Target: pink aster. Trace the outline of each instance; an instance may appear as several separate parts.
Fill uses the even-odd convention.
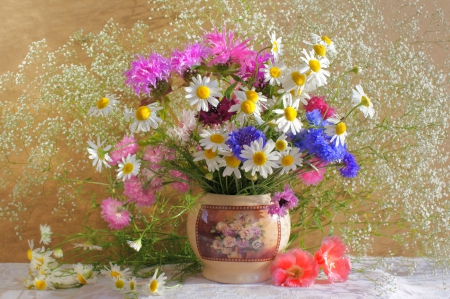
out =
[[[320,162],[317,160],[312,162],[312,163],[317,169],[318,170],[312,169],[311,171],[303,172],[298,174],[297,177],[301,179],[305,185],[316,185],[320,183],[324,178],[324,175],[326,171],[325,167],[327,164],[323,162]]]
[[[128,210],[124,207],[124,203],[112,198],[108,198],[103,200],[101,205],[102,209],[101,214],[104,220],[108,222],[111,229],[121,229],[129,225],[130,219],[130,214]]]
[[[118,164],[118,163],[122,161],[122,158],[136,154],[138,147],[138,145],[136,139],[132,136],[124,136],[122,140],[114,146],[115,150],[110,153],[110,157],[112,161],[112,162],[109,163],[114,166]]]
[[[328,103],[325,102],[325,97],[321,97],[313,96],[308,100],[308,104],[303,106],[306,112],[310,112],[314,110],[314,109],[318,109],[321,112],[323,119],[327,119],[331,117],[336,113],[336,109],[331,107],[329,107]]]
[[[270,272],[275,285],[279,286],[294,287],[306,287],[313,286],[315,278],[318,276],[319,268],[316,261],[312,255],[308,252],[298,248],[299,249],[293,249],[285,253],[279,253],[270,268]]]
[[[197,43],[195,43],[185,47],[184,51],[175,50],[171,55],[171,60],[170,64],[171,66],[171,70],[180,74],[183,75],[185,71],[191,68],[196,65],[200,65],[203,60],[208,56],[209,49],[202,45]]]
[[[250,39],[242,40],[239,38],[235,38],[236,30],[227,32],[226,27],[224,27],[222,32],[219,32],[217,28],[214,28],[214,31],[204,35],[204,40],[205,38],[207,44],[210,48],[210,54],[212,58],[209,63],[209,66],[221,64],[227,64],[236,63],[240,65],[241,67],[246,66],[250,67],[251,65],[250,58],[254,55],[254,51],[250,50],[248,46]]]
[[[180,172],[175,170],[172,170],[168,173],[174,178],[174,182],[171,185],[173,188],[181,193],[185,193],[190,189],[190,185],[188,183],[188,179],[186,175]]]
[[[126,80],[126,84],[133,88],[135,92],[138,96],[142,93],[149,94],[157,85],[158,81],[168,81],[170,74],[170,60],[155,52],[153,52],[148,59],[141,56],[137,55],[135,60],[132,62],[132,66],[129,70],[125,72]]]
[[[345,255],[348,250],[346,246],[339,237],[335,236],[331,236],[323,239],[322,244],[319,250],[315,254],[315,259],[320,267],[324,269],[324,271],[328,278],[331,283],[336,282],[346,282],[351,271],[351,264],[349,258]]]

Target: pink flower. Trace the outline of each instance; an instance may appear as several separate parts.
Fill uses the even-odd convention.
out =
[[[336,113],[336,109],[329,106],[325,101],[325,97],[319,97],[313,96],[309,101],[308,99],[308,104],[304,106],[305,111],[310,112],[316,109],[317,109],[321,112],[323,119],[326,119],[331,117]]]
[[[133,176],[130,179],[124,182],[124,190],[123,194],[129,197],[128,202],[136,202],[138,206],[144,207],[148,206],[153,205],[156,199],[155,195],[151,189],[145,189],[140,181],[137,177]]]
[[[169,172],[172,177],[176,180],[178,179],[180,181],[177,181],[173,182],[171,186],[176,190],[180,192],[181,193],[185,193],[189,190],[190,186],[187,182],[188,179],[186,175],[180,172],[175,170],[172,170]],[[184,181],[186,182],[181,182]]]
[[[299,249],[294,249],[287,252],[278,254],[270,268],[270,272],[275,285],[279,286],[296,287],[308,287],[313,285],[316,277],[318,276],[319,268],[313,256],[308,252],[298,248]]]
[[[146,147],[143,157],[144,160],[150,162],[151,167],[149,168],[154,169],[159,169],[162,167],[159,165],[161,161],[168,160],[173,160],[175,157],[173,151],[161,145],[153,146],[152,147],[151,145]]]
[[[136,139],[132,136],[124,136],[122,140],[114,146],[116,150],[115,150],[110,153],[110,158],[111,156],[112,161],[110,164],[114,166],[118,164],[118,162],[122,161],[122,158],[136,154],[138,147]]]
[[[121,229],[128,225],[130,221],[130,215],[129,211],[124,208],[124,203],[112,198],[108,198],[101,203],[102,210],[101,214],[103,218],[108,222],[111,229]]]
[[[310,171],[301,173],[299,173],[296,177],[301,179],[305,185],[316,185],[322,181],[323,180],[326,169],[325,167],[327,164],[323,162],[319,162],[318,160],[311,161],[311,163],[318,169],[316,170],[314,169]]]
[[[335,236],[331,236],[323,239],[322,244],[319,250],[315,254],[315,258],[319,266],[324,269],[324,271],[328,278],[331,283],[336,281],[341,282],[346,282],[351,271],[351,264],[349,258],[344,254],[349,250],[339,237]]]

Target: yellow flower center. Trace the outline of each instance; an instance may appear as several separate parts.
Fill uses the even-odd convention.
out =
[[[146,106],[142,106],[138,108],[135,113],[136,119],[140,120],[141,121],[146,120],[150,117],[151,113],[151,109]]]
[[[255,91],[251,90],[249,90],[245,92],[247,99],[247,100],[251,100],[252,102],[257,103],[258,99],[258,95]]]
[[[134,281],[130,281],[129,286],[130,290],[133,291],[135,290],[135,282]]]
[[[30,261],[32,260],[32,251],[33,250],[29,249],[27,251],[27,256]]]
[[[286,271],[287,274],[295,279],[298,279],[303,276],[304,272],[304,270],[300,267],[301,266],[295,265],[291,267]]]
[[[102,99],[98,100],[97,104],[97,108],[99,109],[103,109],[108,106],[109,102],[109,99],[107,98],[100,98]]]
[[[132,173],[132,172],[134,168],[134,167],[133,163],[126,163],[123,167],[122,171],[125,172],[123,173],[128,175],[128,174]],[[112,273],[118,273],[113,271],[114,272],[111,272],[111,276],[113,275]]]
[[[311,59],[309,62],[309,65],[312,71],[316,73],[320,71],[321,67],[321,65],[319,61],[315,59]]]
[[[284,140],[277,140],[275,145],[277,149],[277,150],[282,151],[284,151],[287,147],[287,142]]]
[[[274,41],[272,42],[273,46],[272,49],[275,53],[278,52],[278,45],[276,41]]]
[[[286,156],[284,156],[281,161],[282,165],[286,167],[291,165],[294,161],[294,158],[292,156],[288,155]]]
[[[211,134],[210,141],[217,144],[222,144],[224,141],[224,137],[220,134],[213,134],[212,136]]]
[[[36,258],[36,259],[41,265],[44,264],[44,259],[42,258]]]
[[[271,67],[269,71],[271,77],[274,78],[279,78],[281,74],[281,70],[277,67]]]
[[[122,289],[124,286],[124,281],[120,279],[118,279],[117,281],[116,279],[115,285],[117,289]]]
[[[37,280],[35,284],[37,289],[40,290],[42,290],[46,289],[47,284],[46,283],[44,280]]]
[[[306,80],[306,76],[304,74],[300,74],[297,70],[295,73],[294,71],[291,75],[293,81],[296,85],[300,86],[304,85]]]
[[[362,96],[361,99],[361,103],[363,106],[370,107],[370,103],[371,103],[369,98],[365,96]]]
[[[346,131],[346,127],[345,123],[341,122],[336,125],[336,133],[337,135],[341,135],[345,133]]]
[[[251,100],[246,100],[241,103],[241,111],[245,113],[246,114],[252,114],[255,110],[256,106],[254,102]]]
[[[291,121],[295,120],[297,116],[297,110],[291,107],[288,107],[284,109],[284,113],[286,120]]]
[[[290,91],[291,95],[295,97],[296,97],[300,96],[303,92],[302,89],[294,89]]]
[[[319,56],[325,57],[326,53],[326,49],[325,46],[318,44],[317,44],[313,46],[315,53]]]
[[[324,36],[321,37],[322,41],[323,41],[328,45],[332,44],[331,43],[331,40],[328,38],[330,37]]]
[[[212,149],[207,149],[205,152],[205,157],[210,160],[215,158],[217,155],[217,151],[212,151]]]
[[[253,160],[254,164],[258,165],[259,166],[265,165],[267,158],[264,152],[256,152],[253,156]]]
[[[206,86],[202,86],[204,85],[198,87],[196,93],[199,98],[203,100],[205,100],[209,98],[211,93],[210,89]]]
[[[150,284],[149,288],[152,293],[154,293],[158,288],[158,281],[156,280],[152,280],[152,282]]]
[[[119,278],[123,276],[118,272],[116,271],[111,271],[110,274],[111,277],[115,277]]]
[[[83,283],[83,285],[87,283],[83,276],[80,274],[77,275],[77,279],[82,285]]]
[[[234,168],[236,168],[240,165],[241,161],[237,158],[234,156],[226,156],[224,157],[226,162],[227,166]]]

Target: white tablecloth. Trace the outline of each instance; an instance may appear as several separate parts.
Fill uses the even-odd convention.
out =
[[[351,298],[418,298],[422,299],[435,298],[450,298],[450,275],[437,271],[433,272],[431,264],[422,259],[389,259],[387,263],[391,266],[389,270],[367,267],[375,262],[373,258],[367,258],[353,265],[353,270],[347,282],[331,284],[320,276],[313,287],[307,288],[288,288],[274,286],[271,280],[263,283],[239,285],[222,284],[209,281],[203,278],[201,274],[189,277],[182,285],[165,291],[163,298],[225,298],[229,299],[242,298],[250,299],[263,298],[308,298],[314,299],[325,298],[338,298],[342,299]],[[124,298],[123,294],[113,289],[111,280],[106,277],[100,277],[96,284],[74,289],[42,291],[24,289],[22,281],[26,278],[27,270],[27,264],[0,263],[0,299],[33,298],[51,299],[56,298],[98,299],[117,298]],[[410,264],[417,263],[416,273],[411,274],[403,270],[405,263]],[[170,268],[165,268],[166,275],[170,277]],[[144,284],[146,280],[138,279],[138,283]],[[359,270],[366,267],[364,271]]]

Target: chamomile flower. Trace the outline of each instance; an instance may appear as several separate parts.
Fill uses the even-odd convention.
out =
[[[185,97],[190,101],[190,105],[193,106],[197,104],[197,111],[208,111],[208,103],[215,107],[219,104],[218,98],[222,96],[220,86],[219,88],[217,80],[211,81],[209,77],[202,78],[199,74],[197,78],[193,77],[189,87],[184,88],[187,93]]]
[[[293,99],[298,99],[303,105],[307,105],[310,98],[309,92],[311,92],[315,90],[315,86],[314,85],[307,81],[303,87],[304,88],[300,88],[292,89],[290,92],[293,97]]]
[[[264,82],[269,82],[270,85],[280,85],[281,83],[281,79],[283,76],[286,70],[287,69],[285,65],[282,61],[279,61],[273,64],[264,64],[265,68],[263,69],[264,75]]]
[[[245,172],[252,170],[252,176],[254,176],[256,172],[259,172],[262,177],[265,178],[269,175],[273,173],[273,168],[277,168],[280,166],[276,163],[279,161],[280,155],[278,152],[271,152],[275,147],[275,143],[271,139],[267,141],[265,146],[264,146],[262,137],[258,140],[252,142],[250,146],[244,145],[244,149],[242,150],[241,157],[246,159],[242,167]]]
[[[63,251],[60,246],[59,248],[55,249],[53,253],[53,255],[57,258],[62,258],[64,254],[63,255]]]
[[[278,151],[281,152],[282,152],[289,149],[290,148],[288,142],[286,140],[287,135],[283,134],[282,135],[278,137],[277,141],[275,142],[275,146]]]
[[[325,134],[332,137],[330,141],[332,143],[335,139],[336,141],[336,146],[340,145],[344,146],[345,142],[345,139],[347,135],[346,127],[345,123],[341,121],[341,118],[337,115],[334,117],[326,119],[327,122],[331,123],[331,125],[325,125]]]
[[[162,295],[165,289],[165,281],[167,278],[164,272],[163,272],[158,276],[157,277],[158,272],[157,268],[153,276],[149,281],[149,282],[145,287],[145,292],[150,295]]]
[[[233,173],[237,179],[241,179],[241,173],[239,169],[239,167],[241,163],[241,161],[233,155],[227,155],[229,156],[224,156],[219,165],[221,167],[225,167],[224,171],[223,172],[223,176],[231,176]]]
[[[251,89],[245,86],[241,86],[241,90],[235,90],[234,93],[237,97],[246,99],[251,100],[257,105],[260,111],[264,108],[265,108],[265,103],[267,103],[267,98],[261,93],[263,92],[256,92],[254,87]]]
[[[27,256],[30,261],[32,261],[33,257],[37,256],[41,251],[41,248],[38,248],[34,249],[34,240],[28,240],[29,249],[27,251]]]
[[[51,227],[46,224],[42,225],[40,225],[41,236],[40,243],[45,243],[43,244],[48,245],[51,241],[51,235],[53,234],[51,231]]]
[[[229,150],[229,146],[224,143],[229,139],[229,136],[228,132],[227,132],[222,129],[205,129],[200,133],[200,137],[203,137],[200,141],[200,145],[206,149],[212,149],[212,151],[221,150]]]
[[[100,142],[100,138],[101,137],[97,136],[97,144],[96,144],[90,140],[88,142],[90,148],[87,149],[89,154],[90,154],[89,159],[93,159],[93,164],[91,165],[95,166],[96,164],[96,171],[101,172],[102,166],[103,165],[105,165],[105,167],[111,167],[108,163],[108,162],[112,162],[112,160],[107,152],[111,149],[111,145],[109,145],[104,148],[102,148],[104,142]]]
[[[144,132],[148,132],[151,128],[156,129],[162,121],[156,114],[156,112],[163,109],[158,103],[152,103],[152,104],[140,106],[136,111],[130,110],[126,110],[125,115],[127,121],[134,119],[130,126],[130,131],[133,133]]]
[[[305,88],[307,79],[307,75],[299,71],[298,68],[291,68],[286,73],[286,74],[283,79],[282,84],[283,89],[279,91],[282,92],[288,92],[293,91],[295,95],[296,94],[300,94],[304,88]]]
[[[131,273],[130,269],[128,268],[121,270],[121,267],[118,265],[112,264],[110,261],[110,268],[107,268],[105,265],[105,269],[100,272],[105,275],[109,275],[111,278],[112,279],[117,278],[117,277],[125,279],[129,277],[130,277]]]
[[[46,252],[43,246],[40,251],[38,253],[34,253],[31,262],[30,260],[30,265],[32,269],[38,270],[42,273],[48,270],[49,265],[53,263],[55,261],[51,256],[54,252],[50,250]]]
[[[96,250],[101,251],[102,249],[102,247],[101,246],[93,245],[90,241],[86,241],[86,242],[82,244],[80,243],[74,243],[74,248],[78,248],[80,247],[84,249],[82,250]]]
[[[264,98],[266,102],[268,100],[264,97],[252,90],[247,90],[246,92],[240,91],[236,91],[234,92],[237,98],[238,103],[232,106],[229,110],[229,112],[239,112],[236,118],[242,125],[245,119],[253,115],[257,122],[261,125],[262,121],[260,114],[260,107],[259,101]]]
[[[307,65],[300,69],[300,73],[306,73],[310,71],[311,72],[307,79],[312,81],[311,83],[315,84],[319,87],[325,85],[327,82],[327,77],[331,74],[323,68],[328,68],[329,64],[329,60],[325,57],[319,59],[315,58],[313,50],[308,53],[304,48],[302,53],[306,56],[301,58]]]
[[[300,152],[299,148],[295,147],[290,150],[285,151],[281,153],[281,163],[282,169],[280,173],[280,175],[287,173],[292,170],[292,171],[296,169],[298,167],[296,166],[301,166],[302,164],[301,152]]]
[[[142,239],[138,239],[134,241],[128,240],[127,241],[128,245],[135,250],[138,251],[141,249],[142,245]]]
[[[205,160],[208,167],[208,171],[213,172],[216,170],[219,170],[219,163],[220,163],[222,159],[219,155],[220,152],[223,156],[224,152],[217,150],[207,149],[207,150],[194,153],[193,156],[195,157],[194,161],[198,161]]]
[[[141,163],[140,160],[136,160],[136,156],[135,154],[133,155],[128,155],[125,159],[125,157],[122,158],[122,162],[119,162],[117,171],[118,171],[117,179],[121,179],[124,181],[131,178],[132,176],[136,176],[139,172]]]
[[[124,278],[120,277],[113,277],[114,289],[115,289],[119,291],[123,290],[126,286],[126,282]]]
[[[332,53],[336,53],[336,50],[334,42],[327,36],[325,35],[320,36],[316,34],[312,33],[310,34],[312,43],[306,42],[304,43],[315,45],[321,45],[325,47],[326,49],[326,51],[328,51]]]
[[[127,291],[132,292],[136,292],[136,285],[137,287],[136,277],[133,277],[126,280],[126,282],[125,287]]]
[[[271,52],[273,56],[275,61],[278,61],[279,57],[283,54],[283,50],[282,37],[279,37],[277,40],[276,35],[274,31],[271,35],[269,32],[269,35],[271,42],[272,45]]]
[[[293,101],[292,95],[289,93],[285,93],[282,98],[284,109],[276,109],[272,111],[277,114],[282,115],[276,122],[278,124],[278,128],[283,132],[286,133],[289,131],[295,134],[301,131],[302,124],[297,117],[299,104],[299,99]]]
[[[38,290],[41,290],[54,289],[54,288],[51,282],[51,277],[49,276],[43,275],[39,275],[37,278],[36,276],[33,282],[33,286]]]
[[[94,275],[93,270],[92,272],[93,266],[91,265],[84,265],[80,263],[74,265],[74,271],[76,275],[76,279],[81,285],[90,284],[96,283],[97,279]]]
[[[114,109],[114,107],[118,102],[117,98],[112,94],[106,94],[106,96],[102,98],[97,101],[96,106],[93,107],[88,110],[88,115],[93,116],[97,116],[97,117],[101,115],[106,116]]]
[[[364,116],[365,117],[370,116],[368,117],[372,118],[374,114],[373,104],[364,91],[361,85],[357,85],[352,94],[352,105],[356,106],[359,105],[361,106],[357,107],[363,112]]]

